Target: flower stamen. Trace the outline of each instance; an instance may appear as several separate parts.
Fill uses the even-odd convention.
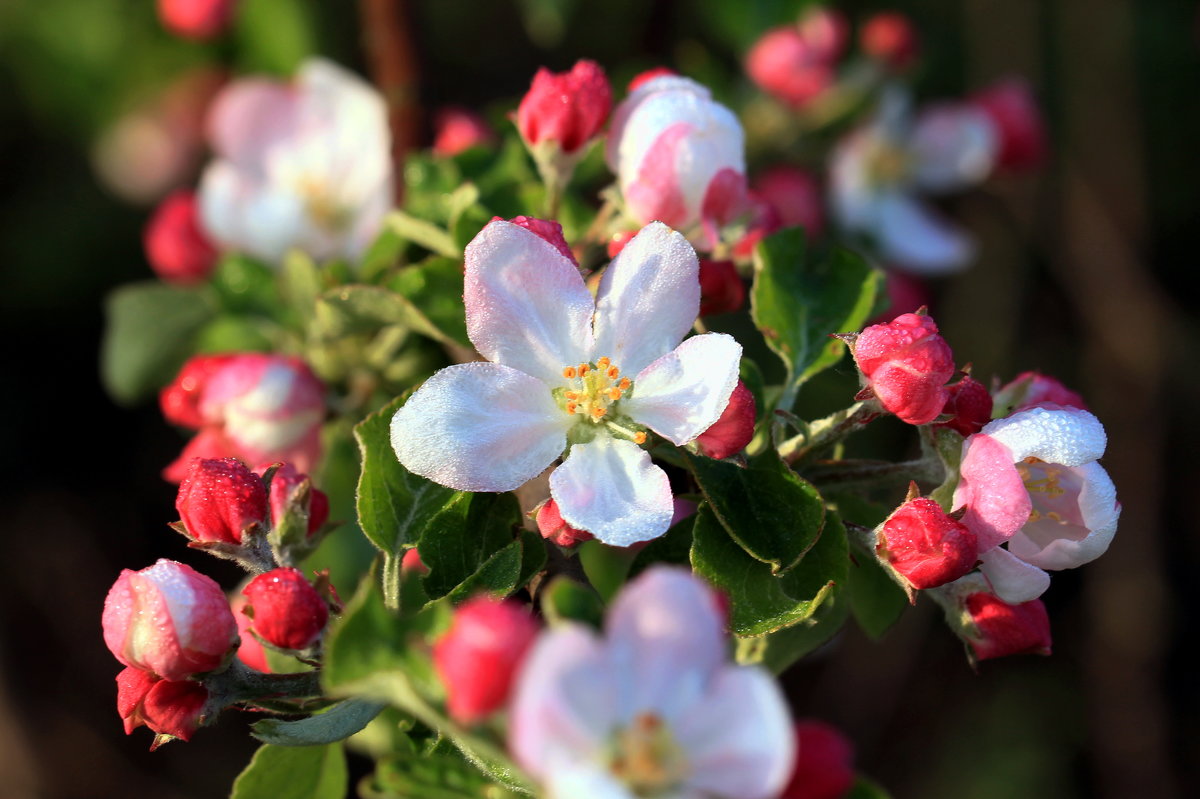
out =
[[[561,390],[560,401],[568,414],[580,414],[596,424],[603,419],[611,418],[610,410],[633,386],[633,381],[627,377],[621,377],[619,369],[608,356],[602,356],[594,363],[581,363],[576,366],[566,366],[562,371],[564,378],[570,381],[567,388]],[[626,436],[632,439],[635,431],[623,431]]]

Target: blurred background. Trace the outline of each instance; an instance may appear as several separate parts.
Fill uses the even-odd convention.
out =
[[[910,14],[920,32],[923,54],[914,81],[920,97],[958,97],[1014,73],[1031,81],[1047,119],[1053,156],[1037,174],[995,182],[954,202],[950,209],[981,240],[981,258],[969,272],[935,284],[934,312],[948,341],[982,380],[1039,368],[1081,392],[1109,430],[1108,468],[1124,506],[1120,532],[1107,555],[1080,571],[1057,574],[1048,596],[1055,643],[1054,657],[995,660],[974,673],[930,602],[921,602],[878,643],[849,626],[836,642],[789,673],[785,681],[797,713],[838,724],[856,742],[858,768],[903,797],[1173,797],[1200,783],[1200,694],[1186,642],[1200,635],[1200,546],[1192,493],[1200,483],[1200,427],[1195,422],[1199,341],[1192,276],[1200,246],[1200,25],[1192,0],[901,0],[837,3],[855,21],[882,7]],[[197,562],[170,530],[175,490],[158,476],[183,443],[151,403],[118,408],[99,386],[98,357],[105,294],[122,283],[150,278],[140,238],[149,211],[168,189],[193,182],[204,157],[199,110],[224,74],[257,71],[287,75],[306,54],[322,53],[366,75],[397,69],[416,91],[401,126],[407,147],[429,145],[433,110],[451,103],[484,110],[500,126],[540,65],[563,71],[583,56],[605,65],[619,97],[629,76],[663,64],[710,84],[721,100],[742,109],[762,96],[743,75],[743,54],[763,31],[794,20],[804,3],[796,0],[512,0],[484,3],[473,0],[245,0],[230,35],[201,45],[165,33],[149,0],[0,0],[0,320],[4,366],[0,501],[5,552],[0,564],[0,797],[211,797],[224,795],[256,746],[233,713],[189,743],[148,753],[149,732],[124,737],[114,706],[117,665],[102,644],[99,620],[104,595],[121,568],[142,568],[162,556]],[[232,584],[236,574],[212,567],[213,576]],[[382,61],[369,58],[368,40],[379,44]]]

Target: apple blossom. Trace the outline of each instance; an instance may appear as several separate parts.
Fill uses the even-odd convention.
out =
[[[965,526],[947,515],[934,499],[918,497],[907,501],[891,514],[878,530],[877,555],[913,589],[922,590],[946,584],[963,576],[976,566],[978,547],[975,534]]]
[[[510,708],[509,746],[518,761],[556,799],[587,796],[596,799],[630,799],[641,796],[711,797],[715,799],[765,799],[776,796],[789,779],[795,754],[795,740],[784,697],[771,677],[762,669],[729,664],[724,620],[716,593],[686,569],[654,567],[626,585],[610,607],[603,636],[574,622],[543,632],[523,666]]]
[[[954,496],[954,509],[963,509],[962,522],[978,536],[982,571],[999,597],[1009,603],[1022,603],[1040,596],[1050,584],[1046,570],[1072,569],[1099,557],[1107,549],[1116,531],[1120,510],[1112,480],[1098,462],[1107,442],[1103,427],[1093,414],[1080,409],[1034,407],[992,422],[964,441],[960,481]]]
[[[488,361],[455,365],[437,372],[394,414],[390,438],[401,464],[414,473],[461,491],[511,491],[541,473],[567,450],[566,460],[550,475],[550,491],[567,523],[617,547],[657,537],[667,530],[672,512],[672,496],[667,476],[641,447],[648,428],[677,446],[692,441],[720,417],[736,384],[741,347],[731,336],[709,333],[682,340],[696,319],[700,297],[697,257],[684,237],[660,223],[648,224],[606,268],[594,300],[577,269],[554,245],[524,227],[494,220],[467,246],[465,274],[466,321],[471,342]]]
[[[717,241],[716,229],[741,214],[745,200],[744,134],[735,114],[712,99],[708,89],[692,80],[668,73],[640,83],[615,111],[606,146],[606,161],[616,174],[629,216],[641,225],[655,220],[690,234],[695,227],[703,223],[709,247]]]
[[[962,268],[973,258],[974,245],[966,235],[952,227],[919,200],[922,194],[943,194],[964,189],[985,179],[994,165],[998,147],[995,126],[979,108],[970,104],[941,104],[927,108],[912,119],[907,96],[897,91],[886,93],[874,120],[843,138],[833,152],[830,173],[830,203],[833,216],[845,232],[868,236],[882,259],[897,268],[920,274],[942,274]]]
[[[199,189],[202,221],[209,235],[224,246],[277,264],[291,248],[301,249],[316,259],[359,258],[378,234],[394,197],[390,137],[384,100],[372,87],[346,70],[324,59],[309,59],[291,84],[259,77],[236,80],[220,92],[209,114],[209,137],[217,158],[205,169]]]
[[[538,625],[525,607],[512,600],[498,600],[483,596],[468,600],[456,609],[450,628],[433,647],[433,659],[436,670],[447,691],[447,707],[452,718],[463,724],[473,724],[503,707],[508,701],[515,677],[537,635]]]
[[[248,529],[264,527],[268,517],[268,504],[267,491],[260,477],[252,472],[235,458],[213,459],[197,458],[191,462],[186,476],[181,483],[175,505],[189,537],[195,541],[241,544]]]
[[[147,224],[142,238],[148,261],[156,274],[164,281],[183,285],[201,282],[208,278],[217,262],[217,251],[198,226],[197,205],[194,193],[181,189],[169,195],[158,207]]]
[[[849,793],[855,782],[855,773],[853,768],[854,748],[846,736],[833,726],[814,719],[804,719],[796,722],[794,727],[797,745],[796,763],[790,780],[779,799],[841,799]]]
[[[950,396],[944,385],[955,372],[952,351],[938,332],[936,324],[930,316],[909,313],[898,316],[891,323],[868,326],[856,338],[852,346],[853,357],[862,373],[866,386],[875,396],[884,409],[909,424],[920,425],[929,423],[940,414]]]
[[[320,426],[326,414],[323,385],[305,364],[297,358],[261,353],[245,353],[221,356],[198,356],[184,365],[175,381],[161,392],[160,402],[167,420],[189,427],[199,427],[199,433],[164,471],[164,477],[174,483],[183,479],[194,458],[235,457],[254,466],[280,461],[291,462],[299,471],[313,470],[320,456]]]
[[[292,568],[277,568],[253,578],[242,591],[248,602],[242,612],[253,620],[251,629],[267,642],[282,649],[303,650],[310,646],[319,638],[329,619],[329,607],[299,570]]]
[[[167,680],[182,680],[194,674],[215,670],[223,665],[238,644],[237,625],[224,594],[215,581],[178,562],[160,559],[155,565],[139,571],[123,570],[106,597],[102,620],[105,643],[117,659],[126,665],[149,671]]]

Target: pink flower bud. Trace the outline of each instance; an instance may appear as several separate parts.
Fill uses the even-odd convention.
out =
[[[844,19],[837,11],[816,7],[807,12],[798,25],[776,28],[763,35],[748,54],[746,66],[748,74],[761,88],[795,107],[801,107],[831,87],[836,80],[836,63],[845,46],[846,24]]]
[[[170,31],[180,36],[195,39],[207,39],[212,38],[223,32],[231,24],[238,0],[158,0],[158,9],[161,22]]]
[[[867,386],[873,391],[883,408],[909,424],[920,425],[929,423],[938,416],[950,395],[944,385],[955,372],[952,351],[937,331],[937,326],[930,317],[917,314],[903,314],[890,323],[870,326],[859,335],[853,347],[854,358],[866,379]]]
[[[915,29],[910,19],[904,14],[897,12],[882,12],[874,15],[865,22],[860,32],[860,46],[865,54],[894,70],[903,70],[915,61],[919,52],[919,40]]]
[[[973,650],[976,661],[1018,654],[1050,654],[1052,641],[1048,615],[1045,606],[1040,599],[1014,605],[1006,603],[993,594],[985,592],[977,592],[967,596],[965,600],[966,609],[974,626],[974,632],[969,632],[967,641]]]
[[[974,567],[978,559],[978,546],[976,536],[964,525],[948,516],[937,502],[928,498],[915,498],[901,505],[880,527],[876,553],[908,582],[912,588],[921,590],[946,584],[963,576]]]
[[[191,464],[187,477],[181,482],[176,501],[176,508],[190,538],[196,541],[241,544],[248,528],[266,523],[268,511],[267,492],[260,478],[235,458],[226,458],[218,460],[195,459]]]
[[[451,157],[477,146],[489,144],[493,141],[494,135],[485,120],[475,112],[459,107],[447,107],[436,111],[434,118],[434,135],[433,152],[438,156]]]
[[[207,279],[215,266],[218,254],[216,250],[198,226],[198,213],[195,195],[191,191],[179,190],[167,197],[156,210],[144,230],[143,241],[148,261],[157,275],[164,281],[183,285],[198,283]]]
[[[1055,378],[1035,372],[1030,371],[1021,374],[998,390],[994,398],[994,405],[1000,416],[1008,416],[1023,410],[1038,407],[1057,407],[1066,408],[1070,407],[1087,410],[1087,406],[1080,394],[1068,388]]]
[[[253,621],[243,612],[248,603],[244,595],[239,595],[230,599],[230,605],[238,627],[240,642],[236,657],[246,665],[261,672],[267,673],[271,671],[268,663],[264,646],[251,632]]]
[[[574,153],[598,134],[608,117],[612,103],[611,90],[603,69],[593,61],[579,60],[569,73],[553,73],[542,67],[535,75],[530,89],[520,103],[517,113],[517,125],[523,138],[531,147],[545,141],[556,141],[564,153]]]
[[[507,221],[526,229],[532,232],[555,247],[561,253],[573,264],[578,268],[578,263],[573,253],[567,243],[560,223],[553,220],[545,220],[521,215]],[[492,221],[503,220],[501,216],[493,217]]]
[[[709,259],[700,259],[699,278],[701,293],[700,316],[706,316],[737,311],[743,306],[746,295],[746,287],[733,262],[726,260],[717,261]]]
[[[523,606],[513,601],[501,601],[486,597],[477,597],[466,602],[456,609],[450,629],[434,646],[433,657],[436,670],[447,691],[447,707],[452,718],[463,724],[473,724],[501,708],[507,703],[517,671],[538,633],[538,625]]]
[[[669,76],[677,76],[676,72],[666,67],[656,67],[644,71],[635,76],[629,83],[627,87],[627,92],[632,93],[643,85],[660,77]]]
[[[183,366],[173,382],[160,392],[160,406],[165,419],[170,423],[194,429],[202,427],[205,423],[199,407],[202,394],[211,376],[225,366],[236,356],[232,355],[201,355],[189,359]]]
[[[243,612],[253,619],[252,629],[267,642],[282,649],[304,650],[315,642],[328,623],[329,611],[326,603],[299,570],[292,568],[278,568],[253,578],[242,591],[249,602]]]
[[[167,680],[182,680],[194,674],[212,671],[222,666],[238,643],[237,625],[224,594],[215,581],[178,562],[160,559],[155,565],[137,572],[124,569],[105,600],[102,622],[105,642],[116,658],[126,665],[149,671]]]
[[[289,463],[279,464],[273,475],[269,488],[269,506],[273,528],[281,525],[286,514],[287,508],[303,481],[310,479],[308,475],[301,473]],[[306,510],[308,517],[307,532],[311,535],[321,528],[329,518],[329,501],[327,495],[312,485],[310,480],[310,493]],[[255,469],[259,475],[264,475],[272,464]]]
[[[835,727],[814,719],[798,720],[794,726],[797,747],[795,764],[791,779],[779,799],[840,799],[848,793],[856,780],[853,765],[854,752],[852,743]]]
[[[552,497],[538,508],[536,514],[536,522],[541,535],[558,546],[568,548],[592,539],[593,535],[589,531],[576,529],[568,524],[562,517],[557,503]]]
[[[172,681],[160,679],[144,671],[129,666],[116,677],[118,688],[117,708],[128,734],[143,724],[159,735],[167,735],[187,741],[199,726],[202,712],[208,698],[208,690],[200,683],[189,681]]]
[[[1014,170],[1026,170],[1039,166],[1046,158],[1048,146],[1042,118],[1027,82],[1019,78],[1010,78],[999,82],[975,95],[971,101],[988,116],[997,130],[999,142],[998,167]]]
[[[777,212],[782,227],[803,227],[810,238],[819,236],[824,228],[824,201],[821,187],[816,177],[808,171],[788,166],[776,166],[759,175],[754,184],[755,194]]]
[[[756,405],[754,395],[741,380],[737,381],[727,405],[718,420],[696,439],[700,452],[710,458],[719,459],[727,458],[739,452],[747,446],[753,437],[756,414]]]
[[[401,566],[402,572],[406,572],[415,571],[420,574],[428,574],[430,570],[423,562],[416,547],[413,547],[406,551],[402,559]]]
[[[993,400],[986,387],[969,376],[964,376],[961,380],[947,387],[949,398],[941,413],[954,417],[943,425],[956,431],[965,438],[980,431],[992,418]]]
[[[636,235],[640,231],[634,230],[623,231],[613,234],[606,246],[606,253],[610,259],[615,258]]]

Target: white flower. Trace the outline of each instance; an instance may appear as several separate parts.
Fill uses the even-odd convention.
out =
[[[461,491],[511,491],[540,473],[572,445],[567,459],[552,473],[549,486],[566,522],[620,547],[663,534],[674,510],[667,476],[641,447],[647,427],[678,446],[690,442],[719,418],[737,381],[741,345],[725,334],[704,334],[681,341],[697,317],[699,301],[698,264],[694,251],[681,235],[658,222],[645,226],[604,273],[594,302],[574,264],[546,240],[518,225],[494,220],[466,248],[465,295],[468,333],[477,350],[492,363],[467,363],[443,369],[428,380],[395,415],[390,433],[399,461],[412,472]]]
[[[831,160],[830,185],[832,213],[845,231],[871,236],[882,260],[916,274],[940,274],[963,268],[974,256],[974,244],[965,233],[951,226],[920,200],[920,195],[956,192],[984,180],[992,169],[998,150],[997,133],[990,119],[980,109],[968,104],[942,104],[925,109],[912,120],[909,98],[900,92],[886,93],[874,121],[848,135],[836,148]]]
[[[523,666],[511,707],[509,742],[517,761],[546,787],[550,799],[633,799],[640,796],[668,799],[764,799],[777,795],[789,779],[796,749],[793,729],[783,696],[772,678],[762,669],[729,664],[723,617],[711,588],[685,570],[659,566],[630,583],[616,599],[607,618],[604,638],[582,625],[568,624],[543,634]]]
[[[275,264],[292,248],[299,248],[318,260],[341,257],[357,260],[375,238],[392,203],[393,183],[388,122],[383,97],[359,78],[327,60],[307,60],[291,84],[260,78],[238,79],[217,96],[209,116],[209,137],[217,158],[205,169],[200,186],[201,218],[209,234],[226,248],[243,251]]]
[[[713,100],[707,88],[685,77],[666,75],[643,82],[616,108],[606,146],[606,161],[617,176],[630,215],[641,224],[656,220],[688,233],[703,220],[710,228],[727,222],[741,210],[745,189],[744,135],[736,116],[727,108]]]
[[[1097,461],[1104,453],[1106,438],[1103,427],[1092,413],[1081,409],[1035,407],[992,422],[964,442],[960,482],[954,497],[955,509],[963,508],[962,522],[977,535],[983,571],[1000,599],[1015,605],[1039,597],[1049,585],[1047,570],[1074,568],[1094,560],[1106,551],[1116,531],[1120,510],[1112,480]]]

